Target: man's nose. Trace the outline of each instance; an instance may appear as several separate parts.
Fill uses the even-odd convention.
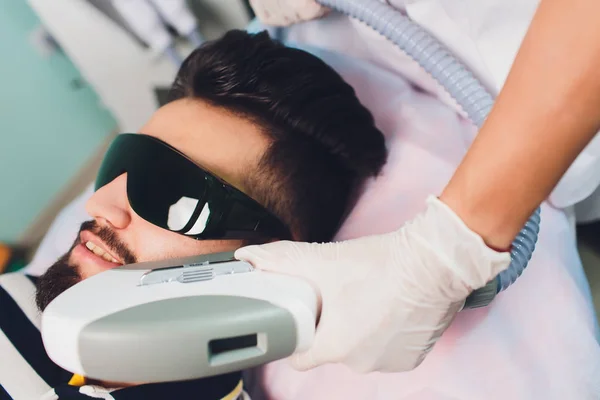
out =
[[[124,229],[131,223],[132,217],[132,211],[130,207],[127,195],[127,173],[121,175],[108,184],[98,189],[86,203],[86,210],[89,215],[97,220],[103,220],[115,229]]]

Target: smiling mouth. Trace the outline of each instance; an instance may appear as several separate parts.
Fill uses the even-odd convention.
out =
[[[86,248],[97,256],[109,262],[115,263],[118,264],[123,264],[118,260],[114,258],[114,257],[99,246],[92,242],[92,241],[88,241],[84,243]]]

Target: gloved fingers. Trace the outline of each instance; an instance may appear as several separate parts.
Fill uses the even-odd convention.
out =
[[[334,353],[329,349],[316,343],[311,348],[304,352],[293,354],[289,359],[290,365],[295,369],[299,371],[306,371],[321,365],[340,361],[339,353]],[[319,336],[315,339],[318,340]]]
[[[320,5],[314,0],[250,0],[250,4],[259,20],[267,25],[276,26],[288,26],[295,23],[321,17],[327,13],[328,9]]]
[[[324,257],[318,248],[323,245],[309,243],[286,241],[281,241],[260,245],[256,245],[248,246],[238,249],[234,255],[237,259],[248,262],[257,269],[282,274],[294,276],[304,279],[311,284],[317,293],[322,293],[322,287],[323,274],[318,272],[319,268],[322,264]]]
[[[249,246],[236,251],[236,258],[250,262],[257,268],[304,278],[316,288],[321,300],[321,313],[312,345],[306,352],[290,357],[291,364],[297,369],[306,370],[327,363],[343,363],[358,372],[381,371],[404,371],[413,369],[420,364],[458,312],[470,290],[486,283],[496,271],[509,266],[510,254],[494,252],[453,213],[451,209],[435,198],[430,198],[425,211],[394,232],[335,243],[315,244],[292,242],[279,242],[257,246]]]
[[[325,15],[329,12],[328,8],[322,6],[313,0],[301,0],[296,8],[296,14],[299,20],[305,20],[303,21],[319,18]]]
[[[427,199],[429,218],[425,221],[422,217],[423,230],[430,234],[422,240],[427,240],[430,246],[436,249],[449,260],[461,260],[461,263],[451,262],[444,263],[450,270],[473,290],[485,286],[487,282],[509,266],[510,260],[510,252],[498,252],[488,247],[480,236],[469,228],[451,208],[437,198],[431,196]],[[457,246],[453,243],[445,240],[443,233],[445,230],[453,232],[457,243],[464,243],[464,246]],[[464,268],[469,265],[478,267],[476,268]]]
[[[288,241],[280,241],[261,245],[253,245],[240,248],[235,253],[235,258],[251,263],[255,268],[269,271],[294,275],[300,275],[309,276],[316,271],[320,272],[316,275],[322,275],[324,270],[328,270],[327,266],[332,266],[336,270],[334,263],[338,261],[340,257],[352,257],[352,246],[345,242],[319,243],[312,243]]]
[[[327,363],[339,362],[344,353],[344,349],[338,346],[339,341],[336,338],[340,331],[347,331],[348,327],[349,319],[340,318],[338,313],[331,314],[331,308],[325,305],[321,315],[320,321],[317,327],[313,344],[309,349],[303,352],[293,354],[289,359],[291,366],[295,369],[301,371],[305,371]]]
[[[272,1],[264,0],[249,0],[250,5],[254,12],[257,18],[264,23],[267,23],[267,21],[270,17],[269,9],[273,9]]]
[[[295,369],[299,371],[305,371],[314,368],[324,363],[315,358],[315,354],[312,348],[304,352],[293,354],[289,359],[291,366]]]
[[[304,254],[302,247],[306,247],[307,243],[297,243],[289,241],[279,241],[262,245],[254,245],[243,247],[237,250],[234,255],[237,259],[248,262],[258,269],[283,273],[287,273],[294,268],[295,261],[303,258]]]
[[[277,0],[250,0],[250,4],[255,13],[257,18],[264,24],[275,26],[281,26],[285,25],[287,20],[291,19],[286,14],[290,12],[289,7],[286,7]]]

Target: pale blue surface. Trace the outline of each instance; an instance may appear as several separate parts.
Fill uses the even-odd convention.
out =
[[[58,53],[46,59],[38,53],[29,42],[30,33],[38,26],[39,20],[24,0],[0,0],[0,241],[14,241],[78,171],[116,126],[115,121],[107,111],[102,108],[96,95],[90,88],[74,89],[71,81],[80,77],[79,72],[64,55]]]

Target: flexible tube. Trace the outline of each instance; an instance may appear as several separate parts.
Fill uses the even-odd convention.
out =
[[[417,24],[392,7],[377,0],[316,0],[321,4],[355,18],[365,23],[394,43],[409,56],[421,65],[433,78],[437,80],[458,103],[477,127],[482,126],[494,103],[493,97],[463,64],[453,56],[451,52],[435,38]],[[526,267],[532,255],[538,238],[541,211],[538,207],[514,241],[511,250],[511,262],[508,269],[499,274],[491,285],[495,293],[503,291],[516,281]],[[477,307],[485,304],[467,301],[467,307]],[[489,290],[490,284],[481,290]],[[477,290],[473,294],[477,297]]]

